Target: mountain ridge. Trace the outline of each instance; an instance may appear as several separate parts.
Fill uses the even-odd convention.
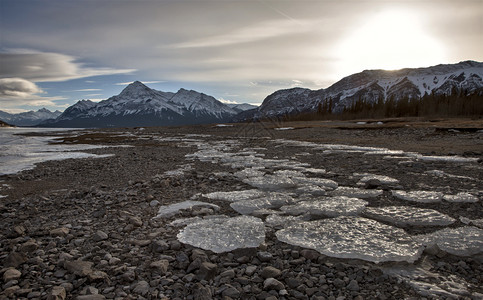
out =
[[[135,81],[124,88],[119,94],[96,103],[89,100],[81,100],[65,110],[63,114],[54,120],[49,120],[39,125],[43,127],[124,127],[147,126],[166,126],[226,122],[239,112],[218,101],[213,97],[193,90],[179,89],[176,93],[159,91],[150,88],[139,81]]]
[[[307,112],[315,112],[320,105],[330,101],[333,105],[333,113],[339,113],[360,99],[373,104],[382,98],[385,102],[389,99],[398,101],[404,98],[414,99],[423,97],[424,95],[433,93],[439,95],[443,94],[448,95],[455,89],[464,90],[467,94],[476,93],[483,95],[483,63],[474,61],[465,61],[455,64],[440,64],[435,66],[423,68],[406,68],[392,71],[382,70],[366,70],[345,77],[325,89],[314,90],[299,87],[288,89],[278,90],[266,97],[260,107],[243,113],[236,117],[236,121],[254,120]]]
[[[30,111],[19,113],[14,114],[3,111],[0,110],[0,119],[6,123],[17,126],[34,126],[38,124],[43,121],[50,119],[55,119],[63,113],[57,110],[53,112],[45,108],[43,108],[36,111]]]

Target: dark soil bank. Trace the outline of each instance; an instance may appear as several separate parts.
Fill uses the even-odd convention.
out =
[[[311,176],[333,180],[340,186],[383,189],[382,195],[366,199],[369,207],[404,206],[434,209],[455,219],[450,228],[466,227],[465,220],[481,220],[483,216],[483,135],[480,122],[465,123],[451,122],[392,122],[384,124],[326,123],[291,123],[239,124],[223,127],[209,125],[184,127],[83,130],[77,135],[58,139],[60,143],[82,143],[112,146],[127,145],[131,147],[109,147],[85,151],[97,154],[115,154],[106,158],[72,159],[39,163],[35,169],[0,177],[0,194],[7,196],[0,199],[0,269],[1,280],[0,299],[340,299],[483,299],[483,259],[481,253],[469,256],[457,256],[436,248],[427,249],[416,262],[376,263],[354,259],[338,259],[323,255],[316,251],[283,243],[276,239],[275,232],[281,228],[266,226],[266,241],[257,248],[246,248],[218,254],[181,243],[176,239],[181,227],[169,226],[174,219],[214,214],[239,215],[227,201],[207,199],[203,194],[220,191],[253,189],[233,174],[243,169],[190,156],[202,149],[226,145],[230,141],[237,145],[228,152],[253,150],[266,159],[295,161],[327,172]],[[451,195],[463,192],[476,196],[478,202],[464,203],[441,201],[434,203],[411,202],[393,197],[392,190],[417,191],[435,191]],[[287,141],[304,141],[316,144],[338,144],[385,148],[406,151],[398,158],[388,158],[383,155],[370,155],[363,151],[333,151]],[[184,210],[169,218],[155,218],[160,207],[190,199],[212,203],[220,207],[219,211],[203,208]],[[358,184],[361,174],[387,175],[400,181],[391,185],[375,181],[368,185]],[[451,157],[476,158],[468,162],[428,160],[405,156],[407,152]],[[433,226],[405,226],[404,230],[411,235],[431,233],[442,228]],[[396,275],[391,269],[404,270],[414,275]],[[275,166],[266,170],[272,173],[282,168]]]

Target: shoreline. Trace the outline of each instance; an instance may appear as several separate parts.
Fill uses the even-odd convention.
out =
[[[468,283],[467,297],[482,295],[483,291],[477,283],[482,281],[483,257],[479,256],[460,257],[437,250],[427,251],[414,263],[373,263],[356,259],[339,259],[278,241],[274,235],[278,227],[267,227],[265,243],[257,248],[236,250],[220,254],[179,243],[176,237],[180,229],[167,225],[176,218],[220,214],[238,216],[227,201],[208,199],[202,195],[214,192],[251,189],[249,185],[238,180],[233,174],[237,169],[217,163],[186,158],[208,145],[213,146],[235,140],[243,148],[255,149],[266,159],[281,160],[286,159],[308,164],[312,168],[327,169],[327,174],[313,176],[336,181],[341,186],[355,186],[359,178],[353,174],[372,173],[398,178],[402,190],[435,190],[450,194],[469,192],[480,198],[477,203],[414,203],[395,198],[387,185],[382,195],[367,199],[370,208],[399,205],[438,210],[457,220],[450,228],[465,227],[459,216],[473,220],[481,217],[483,192],[481,186],[483,175],[483,133],[449,130],[456,128],[480,128],[482,121],[470,124],[454,123],[416,123],[356,124],[352,121],[338,124],[306,123],[230,124],[234,127],[216,127],[209,125],[180,127],[82,130],[86,134],[62,139],[65,144],[88,143],[114,146],[124,144],[134,146],[129,148],[101,148],[84,151],[95,154],[116,154],[112,157],[93,159],[72,159],[40,163],[34,169],[0,177],[1,183],[11,187],[0,191],[9,197],[0,198],[0,209],[3,218],[0,260],[19,271],[21,277],[3,282],[4,296],[20,298],[47,298],[55,289],[66,292],[66,299],[118,299],[133,297],[143,299],[183,298],[190,295],[197,299],[223,298],[334,299],[340,296],[356,299],[422,297],[421,290],[408,278],[388,272],[390,268],[427,270],[428,282],[441,288],[450,275],[458,276],[459,284]],[[279,139],[305,141],[318,144],[338,144],[377,147],[422,153],[428,155],[456,155],[481,159],[471,163],[413,160],[400,164],[380,156],[348,151],[328,152],[305,146],[288,146]],[[219,212],[208,209],[191,209],[167,219],[154,219],[160,206],[176,203],[189,199],[199,200],[220,206]],[[431,233],[441,228],[410,226],[404,229],[412,235]],[[442,170],[441,176],[431,175],[432,170]],[[429,290],[429,296],[439,297],[436,290]],[[79,261],[91,263],[89,267]],[[289,127],[294,129],[274,130]],[[439,275],[433,278],[428,273]]]

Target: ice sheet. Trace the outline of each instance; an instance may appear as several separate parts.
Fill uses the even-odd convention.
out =
[[[306,214],[317,217],[333,217],[349,215],[358,215],[363,211],[368,202],[357,198],[351,198],[343,196],[337,196],[335,197],[322,197],[316,200],[301,201],[293,205],[283,206],[281,210],[290,215],[299,215]]]
[[[237,217],[220,219],[204,220],[189,224],[177,235],[179,241],[183,243],[218,253],[226,252],[241,248],[250,248],[257,247],[265,241],[265,229],[262,220],[258,218],[250,216],[239,216]]]
[[[443,198],[445,201],[452,202],[458,202],[471,203],[475,203],[479,201],[478,197],[475,196],[471,194],[463,192],[461,192],[454,195],[444,195]]]
[[[287,177],[272,175],[264,175],[266,176],[253,177],[247,178],[243,180],[243,182],[257,188],[264,190],[275,191],[292,188],[296,187],[295,182],[291,179]]]
[[[412,191],[408,192],[402,191],[392,191],[393,196],[394,196],[399,199],[408,201],[424,203],[432,203],[441,202],[444,193],[432,191]]]
[[[293,198],[287,194],[279,193],[270,193],[261,198],[237,201],[230,204],[231,207],[240,214],[247,215],[251,214],[255,211],[262,209],[277,209],[283,206],[294,202]]]
[[[211,199],[219,200],[223,200],[231,202],[246,200],[257,198],[259,198],[265,195],[267,193],[256,189],[252,189],[250,190],[237,191],[225,192],[214,192],[207,194],[203,194],[204,197]]]
[[[313,196],[323,196],[327,194],[325,190],[325,189],[322,188],[318,186],[307,185],[303,185],[305,186],[300,187],[295,190],[295,193],[300,194],[309,194]]]
[[[180,212],[181,210],[190,209],[194,207],[207,207],[212,208],[216,211],[220,210],[219,206],[210,203],[198,201],[187,200],[182,202],[176,203],[169,205],[162,206],[159,208],[158,213],[154,218],[168,218]]]
[[[387,185],[395,184],[399,183],[399,180],[389,177],[390,176],[378,175],[369,174],[364,176],[360,179],[360,180],[358,184],[365,184],[367,181],[372,180],[377,180],[383,184],[389,184]]]
[[[338,188],[330,192],[329,191],[329,195],[334,196],[342,196],[360,198],[364,198],[362,199],[376,197],[383,194],[383,190],[373,189],[363,189],[351,187],[338,187]]]
[[[308,217],[303,215],[299,216],[288,216],[276,214],[270,214],[265,220],[265,224],[273,227],[278,226],[286,226],[290,225],[294,223],[298,223],[304,221],[308,221]]]
[[[336,218],[319,220],[294,224],[276,232],[276,236],[281,241],[293,245],[314,249],[323,254],[328,256],[340,258],[359,259],[377,263],[389,261],[402,261],[413,262],[418,259],[422,252],[422,248],[420,244],[414,241],[404,230],[383,224],[376,221],[359,217],[343,216]]]
[[[455,222],[456,220],[447,215],[432,209],[426,209],[404,206],[391,206],[387,207],[369,207],[365,209],[364,216],[377,220],[387,222],[397,226],[446,226]]]
[[[337,182],[336,182],[332,180],[322,178],[304,177],[293,177],[292,180],[298,185],[306,185],[317,186],[326,190],[332,190],[337,188],[338,186]]]
[[[430,246],[437,245],[439,249],[451,254],[459,256],[471,256],[483,252],[483,229],[471,226],[463,226],[465,227],[453,228],[447,228],[431,233],[414,237],[416,239],[426,246]]]

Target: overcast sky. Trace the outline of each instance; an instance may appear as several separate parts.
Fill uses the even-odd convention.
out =
[[[315,89],[326,88],[343,77],[367,69],[396,69],[406,67],[424,67],[442,63],[454,63],[465,60],[483,61],[483,0],[401,0],[397,1],[369,0],[256,1],[236,0],[163,0],[75,0],[0,0],[0,110],[16,112],[44,107],[61,110],[81,99],[101,100],[117,94],[130,82],[139,80],[158,90],[175,92],[181,88],[192,89],[211,95],[220,100],[242,103],[261,103],[266,96],[279,89],[301,86]]]

